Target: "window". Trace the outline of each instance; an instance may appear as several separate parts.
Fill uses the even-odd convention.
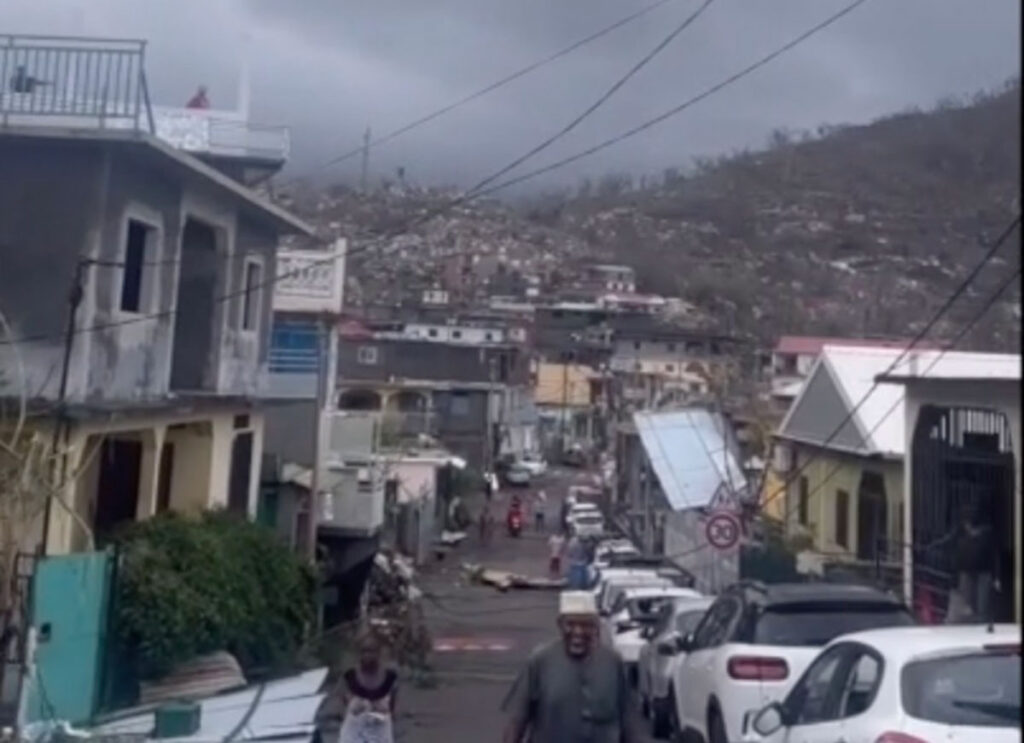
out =
[[[120,308],[122,312],[141,313],[149,309],[144,298],[148,252],[147,248],[156,230],[138,220],[129,220],[124,251]]]
[[[360,346],[357,350],[357,363],[364,365],[376,365],[378,362],[378,348],[374,346]]]
[[[673,343],[669,343],[666,345],[666,349],[668,353],[674,353],[676,350],[676,345]]]
[[[486,332],[485,335],[485,340],[488,341],[492,341],[493,339],[493,334],[490,332]]]
[[[432,338],[436,338],[438,336],[438,332],[436,328],[432,328],[428,330],[428,336]]]
[[[673,364],[666,364],[665,367],[665,371],[668,373],[674,373],[675,371],[675,365]]]
[[[859,657],[854,658],[847,671],[840,698],[838,717],[843,718],[851,717],[861,714],[869,709],[873,702],[882,678],[882,663],[879,657],[865,649]]]
[[[834,718],[834,700],[830,705],[831,691],[842,661],[849,651],[849,647],[845,645],[836,645],[825,652],[814,661],[787,697],[784,706],[793,724],[804,725],[823,722]]]
[[[908,626],[913,623],[913,617],[899,604],[836,601],[824,603],[807,603],[770,607],[757,617],[753,635],[753,644],[794,647],[823,646],[839,635],[880,628]]]
[[[465,393],[453,393],[450,399],[450,414],[454,416],[465,416],[469,414],[470,410],[470,402],[469,395]]]
[[[258,261],[245,261],[243,283],[241,329],[252,332],[258,328],[261,306],[262,284],[262,266]]]
[[[809,522],[809,486],[808,479],[803,476],[799,480],[798,520],[801,525],[807,526]]]
[[[846,548],[849,544],[849,493],[844,490],[837,490],[835,504],[835,541],[837,545]]]
[[[910,717],[943,725],[1019,729],[1021,717],[1021,659],[1019,650],[1013,651],[978,652],[959,656],[917,661],[907,664],[903,669],[901,677],[902,707]],[[988,736],[979,735],[979,740]]]
[[[633,345],[635,350],[640,350],[643,344],[639,341],[635,341]]]
[[[453,330],[451,334],[452,338],[455,339],[461,339],[463,333],[459,330]]]
[[[700,649],[715,647],[723,643],[726,639],[729,630],[739,612],[739,604],[735,597],[723,597],[718,600],[708,611],[701,623],[695,631],[695,648]]]

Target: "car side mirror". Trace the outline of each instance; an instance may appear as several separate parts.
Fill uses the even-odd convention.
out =
[[[757,734],[763,737],[767,737],[772,735],[781,729],[786,726],[784,709],[781,704],[777,702],[773,702],[756,713],[753,719],[752,728]]]

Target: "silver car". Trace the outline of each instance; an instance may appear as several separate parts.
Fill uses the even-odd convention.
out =
[[[694,630],[714,600],[714,597],[687,598],[676,598],[662,615],[658,622],[649,629],[646,636],[647,642],[640,651],[638,663],[638,688],[644,715],[650,719],[652,736],[659,739],[667,738],[671,730],[671,717],[673,706],[671,683],[675,666],[680,662],[684,655],[680,649],[680,640]]]

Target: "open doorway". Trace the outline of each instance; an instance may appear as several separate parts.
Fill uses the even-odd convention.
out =
[[[974,525],[985,530],[988,545],[983,566],[971,568],[969,572],[981,574],[989,616],[977,618],[1003,622],[1014,621],[1014,525],[1018,516],[1014,501],[1014,461],[1009,421],[1004,414],[992,410],[952,407],[925,406],[921,411],[913,438],[913,479],[911,492],[912,538],[914,548],[913,581],[916,604],[926,601],[933,618],[944,619],[949,609],[951,595],[958,589],[965,571],[959,549],[949,535],[955,535],[962,519],[969,516]]]
[[[216,307],[216,295],[219,272],[216,229],[191,217],[186,220],[181,239],[181,262],[176,301],[170,387],[177,391],[199,391],[213,388],[215,381],[213,371],[215,332],[215,319],[221,316]]]
[[[887,556],[888,528],[888,509],[886,489],[883,477],[879,473],[869,472],[862,472],[857,497],[857,541],[856,550],[857,558],[861,560],[885,560]]]
[[[102,443],[98,456],[98,474],[95,507],[93,518],[93,529],[96,541],[99,546],[109,540],[118,526],[135,520],[138,507],[143,445],[139,439],[106,438]]]

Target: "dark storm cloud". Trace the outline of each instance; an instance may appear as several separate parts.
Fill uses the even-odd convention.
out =
[[[651,0],[380,0],[347,4],[332,0],[69,0],[5,0],[0,6],[0,27],[10,31],[146,37],[151,41],[148,68],[155,99],[171,105],[184,101],[200,81],[209,85],[215,105],[234,106],[243,57],[250,61],[254,118],[292,126],[293,171],[302,172],[358,143],[367,124],[378,136],[495,80],[647,4]],[[775,128],[813,128],[823,122],[862,122],[912,106],[929,106],[941,97],[993,86],[1019,71],[1020,0],[874,0],[777,62],[658,128],[543,181],[548,185],[611,171],[650,172],[689,162],[693,156],[762,145]],[[373,152],[370,168],[376,176],[391,174],[399,164],[416,181],[470,183],[518,155],[572,118],[698,5],[698,0],[677,0],[586,48]],[[837,0],[719,0],[700,20],[591,119],[535,162],[541,164],[617,133],[676,104],[768,52],[845,4]],[[335,178],[352,178],[358,171],[358,158],[328,173]]]

